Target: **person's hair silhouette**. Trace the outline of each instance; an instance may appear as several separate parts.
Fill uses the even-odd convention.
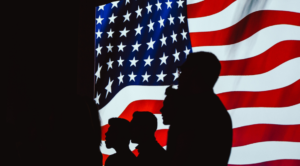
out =
[[[215,55],[209,52],[196,52],[198,53],[193,53],[189,54],[187,59],[182,65],[178,67],[181,72],[180,76],[178,78],[178,90],[182,90],[186,92],[187,93],[199,93],[203,91],[211,91],[214,86],[219,76],[221,68],[221,65],[219,61]]]
[[[105,135],[106,135],[106,147],[109,148],[114,148],[116,152],[115,154],[109,156],[105,162],[105,166],[121,166],[119,165],[130,166],[135,165],[136,156],[133,154],[129,148],[130,138],[130,123],[126,119],[118,118],[113,118],[109,119],[109,124],[110,126],[108,130]]]
[[[137,112],[134,112],[132,121],[131,122],[131,139],[132,143],[138,143],[138,144],[150,139],[155,139],[154,136],[155,132],[157,128],[157,118],[150,112],[141,112],[135,111]]]
[[[172,89],[172,85],[166,89],[166,97],[161,111],[163,118],[165,124],[170,124],[167,145],[167,151],[168,165],[176,166],[201,164],[206,165],[214,165],[223,166],[227,165],[231,151],[232,139],[232,124],[231,119],[226,109],[216,94],[214,93],[213,88],[219,76],[221,68],[221,65],[217,58],[214,54],[207,52],[196,52],[188,55],[186,62],[181,66],[179,68],[181,72],[178,79],[178,90]]]
[[[156,140],[155,136],[155,132],[157,128],[157,118],[150,112],[141,112],[135,111],[137,112],[134,112],[132,121],[130,122],[131,126],[131,139],[132,143],[136,143],[139,145],[135,148],[138,149],[139,154],[137,158],[137,165],[150,166],[156,165],[160,166],[165,165],[165,151],[161,146]]]

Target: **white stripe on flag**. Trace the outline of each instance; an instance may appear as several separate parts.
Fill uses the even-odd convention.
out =
[[[237,60],[249,58],[256,56],[264,52],[274,45],[282,41],[289,40],[300,40],[300,26],[288,25],[276,25],[267,27],[259,31],[250,37],[240,42],[233,44],[229,45],[213,46],[209,46],[193,47],[193,52],[205,51],[214,53],[218,57],[219,61],[233,60]]]
[[[274,141],[270,141],[268,142],[261,142],[247,145],[238,147],[233,147],[230,156],[228,164],[234,164],[238,165],[249,164],[253,164],[267,161],[285,159],[300,159],[300,143],[292,142]]]
[[[101,125],[103,126],[107,124],[108,124],[108,120],[113,117],[118,117],[131,102],[139,100],[164,100],[165,96],[165,90],[168,86],[169,85],[163,86],[148,86],[130,85],[132,86],[127,86],[125,87],[121,90],[111,99],[109,103],[106,104],[103,108],[99,110],[99,114],[101,119]]]
[[[189,5],[197,3],[204,1],[205,0],[187,0],[187,5]]]
[[[300,79],[300,57],[298,57],[285,62],[281,64],[275,68],[267,72],[261,74],[245,76],[220,76],[216,83],[214,87],[214,91],[216,94],[233,91],[250,91],[254,92],[272,90],[288,86]],[[299,72],[294,72],[297,71]]]
[[[156,116],[157,120],[157,130],[165,129],[169,129],[169,126],[171,125],[164,125],[163,122],[162,115],[160,114],[153,114]]]
[[[232,121],[233,128],[235,128],[256,124],[268,124],[289,125],[293,125],[300,124],[300,104],[299,104],[287,107],[273,107],[269,108],[265,107],[255,107],[241,108],[233,109],[228,111],[231,117]]]
[[[214,31],[224,29],[229,27],[235,24],[241,20],[248,15],[254,12],[264,10],[269,10],[288,11],[293,12],[300,13],[300,1],[291,0],[279,1],[268,1],[262,0],[264,1],[250,0],[238,0],[229,5],[227,8],[220,12],[209,16],[196,18],[189,18],[188,20],[189,32],[201,32]],[[291,5],[291,3],[293,4],[295,5]]]

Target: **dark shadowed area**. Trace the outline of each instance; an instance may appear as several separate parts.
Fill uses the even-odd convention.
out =
[[[7,17],[9,21],[2,24],[10,28],[11,32],[4,34],[10,34],[10,39],[5,42],[11,44],[7,51],[2,52],[2,57],[9,57],[9,61],[5,61],[4,70],[5,76],[1,79],[5,84],[2,88],[1,116],[1,149],[2,155],[0,165],[6,166],[23,165],[39,166],[56,165],[82,165],[83,161],[91,161],[98,157],[102,157],[98,148],[94,149],[99,142],[91,140],[89,135],[95,134],[100,128],[89,131],[85,130],[91,125],[98,126],[96,120],[89,117],[91,112],[95,118],[97,111],[80,106],[80,101],[87,100],[93,100],[94,58],[94,41],[95,7],[111,1],[89,1],[79,0],[70,2],[55,1],[43,2],[25,2],[28,4],[12,4]],[[87,99],[79,99],[77,95]],[[91,159],[92,154],[97,154]],[[92,151],[90,155],[88,151]]]

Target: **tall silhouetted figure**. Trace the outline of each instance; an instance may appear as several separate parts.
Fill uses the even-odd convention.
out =
[[[116,152],[115,154],[109,156],[105,162],[105,166],[134,166],[136,161],[136,157],[131,151],[129,148],[130,138],[130,125],[129,121],[126,120],[121,118],[112,118],[110,119],[109,120],[109,124],[110,126],[108,130],[105,135],[106,135],[106,147],[109,148],[114,148]]]
[[[218,96],[214,93],[213,88],[219,76],[221,68],[220,63],[214,54],[206,52],[195,53],[189,54],[185,63],[181,66],[179,68],[181,72],[178,81],[178,90],[174,89],[173,90],[171,85],[166,91],[167,96],[164,101],[164,105],[161,111],[164,124],[170,124],[167,146],[168,166],[197,165],[227,166],[231,150],[232,142],[232,124],[230,116]]]
[[[139,145],[135,148],[138,150],[139,154],[137,157],[137,166],[165,166],[165,160],[166,151],[160,145],[156,140],[155,136],[155,132],[157,128],[157,119],[152,113],[148,112],[140,112],[136,111],[138,112],[134,112],[132,121],[131,122],[131,139],[132,143],[136,143]]]

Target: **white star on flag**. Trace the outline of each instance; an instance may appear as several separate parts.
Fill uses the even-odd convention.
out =
[[[111,22],[116,23],[114,22],[117,17],[116,15],[115,17],[113,12],[111,17],[109,17],[110,23],[109,21],[109,25]]]
[[[97,102],[95,103],[99,105],[100,103],[99,104],[99,99],[101,95],[100,93],[99,96],[97,91],[96,98],[95,96],[94,101]]]
[[[107,32],[108,36],[109,39],[109,37],[113,38],[113,36],[112,36],[114,32],[113,30],[112,32],[111,28],[109,32]]]
[[[97,54],[96,54],[98,57],[98,54],[101,54],[101,50],[102,48],[98,42],[98,47],[96,48]]]
[[[185,16],[182,16],[182,12],[180,17],[177,17],[180,19],[180,23],[182,23],[183,22],[184,24],[184,20]]]
[[[95,38],[101,38],[102,31],[101,33],[100,29],[98,29],[98,30],[95,34],[98,36]]]
[[[173,44],[175,40],[177,42],[176,36],[178,35],[174,33],[174,30],[173,33],[171,36],[173,40],[172,42]]]
[[[110,68],[113,69],[112,64],[114,61],[110,61],[112,60],[109,58],[109,62],[106,63],[108,66],[107,72]]]
[[[138,75],[134,75],[133,70],[132,73],[129,75],[128,75],[130,78],[129,83],[132,79],[135,83],[135,77]]]
[[[182,40],[186,39],[187,41],[187,35],[186,37],[187,33],[187,32],[184,31],[184,28],[182,34],[181,32],[182,38]]]
[[[95,24],[100,24],[98,23],[102,24],[102,20],[105,18],[101,18],[100,14],[98,18],[96,18],[97,23]]]
[[[106,5],[101,5],[98,7],[98,11],[103,10],[104,10],[104,6]]]
[[[161,71],[161,73],[156,75],[158,78],[157,82],[161,80],[163,83],[164,81],[164,77],[168,74],[163,74],[163,71]]]
[[[124,50],[123,50],[125,46],[126,48],[126,45],[123,45],[121,41],[120,45],[117,45],[118,49],[119,47],[118,53],[120,51],[124,52]]]
[[[163,24],[164,20],[164,18],[163,20],[161,16],[160,15],[160,20],[158,21],[160,24],[160,29],[162,25],[164,28],[164,22]]]
[[[96,79],[96,83],[97,81],[97,80],[101,78],[100,75],[100,71],[101,73],[102,65],[101,67],[99,62],[98,64],[98,68],[96,74],[95,72],[95,76],[98,77]]]
[[[135,58],[134,56],[132,60],[128,60],[131,62],[130,67],[134,65],[136,68],[136,63],[140,60],[135,60]]]
[[[157,12],[160,8],[162,11],[161,7],[161,4],[163,4],[159,2],[159,0],[157,2],[157,4],[155,4],[157,7]]]
[[[155,60],[154,59],[150,59],[150,55],[149,54],[148,59],[144,59],[145,63],[146,62],[144,66],[148,65],[151,66],[151,61]]]
[[[167,65],[166,60],[168,57],[169,56],[165,56],[165,52],[162,57],[159,58],[161,61],[160,65],[164,64],[163,63]]]
[[[130,21],[130,17],[131,13],[128,13],[128,9],[126,15],[123,15],[124,19],[125,18],[123,22],[128,21],[126,20]]]
[[[180,52],[177,52],[177,49],[175,49],[175,53],[173,55],[175,59],[174,58],[174,62],[176,62],[176,60],[180,61],[179,58],[179,56]]]
[[[139,23],[137,28],[135,28],[136,33],[135,36],[138,34],[142,35],[141,34],[141,31],[143,27],[142,26],[141,28]]]
[[[152,37],[150,41],[150,42],[147,43],[148,47],[147,51],[148,50],[151,48],[154,49],[153,46],[155,42],[156,41],[152,41]]]
[[[146,81],[148,82],[148,78],[152,75],[147,75],[147,70],[145,74],[146,75],[142,75],[143,79],[143,82]]]
[[[167,37],[164,37],[164,34],[162,34],[162,38],[160,40],[162,43],[161,48],[164,44],[165,45],[167,46],[166,41]]]
[[[142,17],[141,11],[143,10],[139,8],[139,7],[138,5],[138,10],[134,11],[137,13],[137,17],[135,18],[138,18],[138,16]]]
[[[138,53],[139,50],[139,47],[142,45],[137,43],[139,42],[137,40],[135,45],[132,45],[133,49],[132,53],[133,52],[134,52],[136,49]]]
[[[106,95],[106,99],[109,92],[110,94],[112,90],[111,87],[114,80],[110,81],[110,77],[109,76],[109,81],[107,86],[104,88],[107,90]]]
[[[120,37],[124,36],[127,37],[127,33],[131,30],[126,30],[126,26],[123,31],[118,31],[121,33]]]
[[[150,11],[152,13],[151,7],[153,6],[149,4],[149,1],[148,4],[146,8],[147,8],[148,13],[147,13],[148,15]]]
[[[126,5],[128,4],[126,3],[130,3],[130,0],[126,0],[125,6]]]
[[[174,17],[171,16],[171,13],[169,18],[168,18],[170,22],[170,26],[172,24],[174,24]]]
[[[174,80],[172,81],[174,81],[178,78],[179,74],[178,68],[175,73],[171,73],[174,75]]]
[[[186,59],[188,55],[190,51],[191,50],[187,48],[187,47],[186,45],[186,50],[184,50],[184,51],[186,55]]]
[[[119,81],[119,86],[121,82],[122,83],[123,83],[123,79],[124,75],[123,76],[121,72],[120,71],[120,76],[118,77]]]
[[[178,4],[178,8],[182,7],[183,9],[183,2],[185,2],[180,0],[175,2],[179,3]]]
[[[152,22],[150,18],[150,22],[147,26],[149,27],[149,33],[152,29],[154,32],[154,30],[153,26],[155,22]]]
[[[164,2],[167,4],[167,9],[170,8],[172,8],[171,5],[173,3],[168,0],[168,2]]]
[[[112,48],[115,47],[110,44],[112,43],[109,43],[109,46],[105,46],[108,48],[108,52],[112,52]]]
[[[121,55],[118,61],[117,59],[118,63],[118,67],[121,66],[123,66],[123,61],[125,60],[121,58]]]
[[[112,8],[111,9],[114,7],[118,8],[118,5],[116,5],[120,2],[119,1],[110,2],[112,3]]]

